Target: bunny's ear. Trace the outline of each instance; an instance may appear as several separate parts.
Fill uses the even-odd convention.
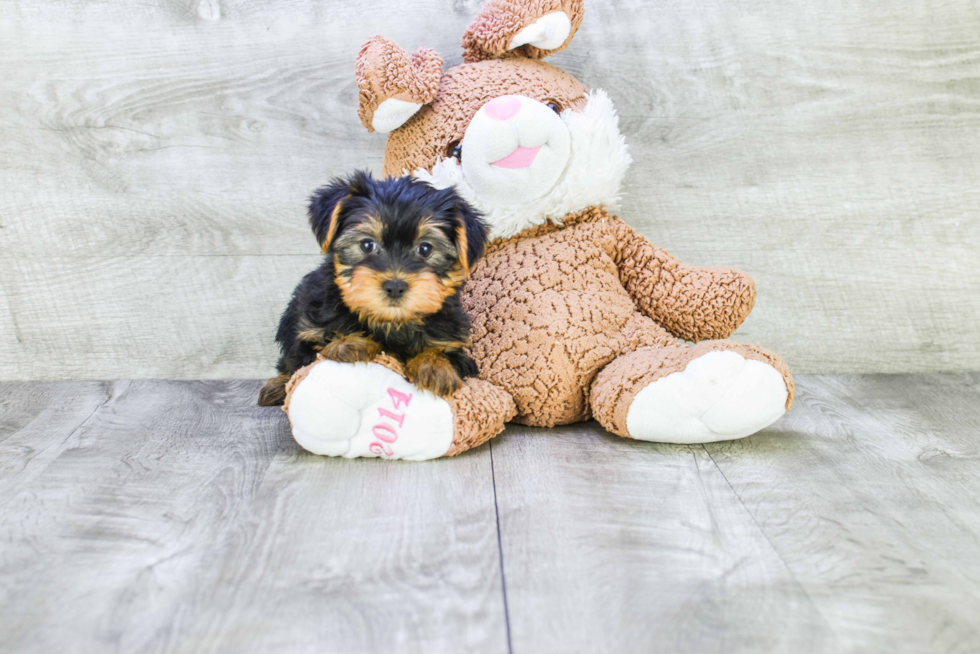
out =
[[[359,91],[359,104],[358,115],[368,131],[389,132],[401,126],[423,106],[436,98],[444,60],[433,50],[428,48],[421,48],[410,55],[391,41],[377,35],[363,45],[356,61],[356,74]]]
[[[523,57],[539,59],[566,48],[580,26],[584,15],[584,0],[489,0],[463,35],[464,62],[473,62],[498,58]]]

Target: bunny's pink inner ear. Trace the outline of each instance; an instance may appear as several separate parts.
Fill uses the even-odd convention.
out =
[[[489,0],[464,34],[462,44],[464,51],[463,58],[467,63],[491,59],[521,57],[540,59],[566,48],[580,27],[584,14],[584,0]]]
[[[359,89],[359,102],[358,115],[368,131],[388,132],[398,128],[414,115],[422,106],[434,100],[437,94],[444,61],[434,50],[427,48],[420,49],[410,55],[391,41],[380,36],[375,36],[363,45],[358,56],[355,70]]]

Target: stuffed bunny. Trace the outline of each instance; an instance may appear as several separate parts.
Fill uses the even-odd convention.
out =
[[[439,188],[452,186],[486,216],[492,240],[463,291],[463,304],[473,323],[470,352],[481,372],[447,400],[412,387],[397,362],[383,355],[372,363],[346,364],[322,359],[295,374],[288,385],[287,410],[296,440],[311,453],[345,457],[374,456],[417,460],[454,455],[481,444],[500,432],[508,421],[544,427],[594,419],[618,436],[655,442],[698,443],[743,438],[773,423],[790,407],[795,387],[788,366],[777,356],[757,346],[726,341],[751,311],[757,294],[751,277],[735,268],[686,266],[612,214],[630,160],[613,103],[602,90],[590,91],[575,78],[541,60],[568,46],[583,20],[583,0],[490,0],[463,36],[464,63],[443,72],[441,58],[429,48],[409,54],[379,35],[364,45],[355,66],[360,95],[359,116],[368,131],[389,132],[384,165],[388,176],[411,174]]]

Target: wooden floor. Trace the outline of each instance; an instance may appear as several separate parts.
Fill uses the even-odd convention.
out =
[[[980,374],[915,376],[802,376],[795,410],[769,430],[743,441],[702,446],[651,445],[613,437],[590,423],[552,430],[511,427],[489,445],[453,459],[417,464],[319,458],[297,450],[281,412],[253,406],[259,382],[8,383],[0,385],[0,652],[418,652],[617,652],[980,652]]]

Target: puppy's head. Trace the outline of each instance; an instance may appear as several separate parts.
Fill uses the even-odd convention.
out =
[[[374,180],[367,172],[357,172],[318,190],[310,201],[310,223],[324,253],[332,255],[336,281],[346,305],[363,319],[374,323],[401,324],[418,320],[440,309],[446,298],[457,292],[472,267],[482,254],[487,238],[487,229],[478,213],[451,189],[437,190],[427,183],[408,177]]]

